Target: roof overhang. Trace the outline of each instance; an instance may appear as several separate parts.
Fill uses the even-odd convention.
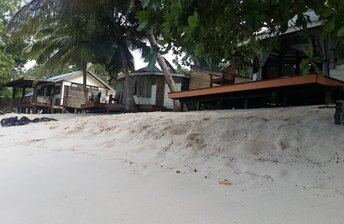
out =
[[[72,78],[79,75],[82,75],[82,71],[81,70],[77,70],[79,71],[76,71],[64,74],[57,75],[49,78],[49,80],[55,82],[55,83],[58,82],[66,81],[67,79]],[[98,81],[107,89],[111,91],[115,91],[110,85],[105,82],[95,74],[92,72],[88,70],[87,71],[88,75],[92,76],[94,78]]]
[[[37,80],[30,78],[26,78],[24,77],[19,79],[11,81],[5,84],[4,86],[8,87],[21,88],[28,88],[33,87],[34,82],[35,83],[39,85],[45,84],[49,84],[54,83],[54,82],[46,80]]]
[[[294,26],[293,27],[289,27],[285,32],[281,33],[266,33],[258,34],[256,37],[257,40],[262,40],[273,37],[277,36],[281,36],[296,32],[303,30],[303,28],[302,27]],[[307,29],[310,29],[322,26],[323,25],[323,21],[314,21],[316,22],[308,23],[307,25]]]
[[[101,83],[109,90],[115,92],[115,90],[108,84],[99,77],[94,73],[90,71],[87,71],[89,75],[90,74],[92,76]]]
[[[160,72],[134,72],[129,74],[131,75],[129,76],[153,76],[151,75],[156,76],[164,76],[164,74]],[[190,77],[185,74],[171,73],[172,77],[188,78]],[[124,74],[120,74],[117,78],[117,80],[121,80],[125,78],[125,75]]]
[[[191,90],[169,93],[169,99],[183,99],[197,97],[201,97],[220,94],[226,94],[243,93],[246,91],[254,91],[266,89],[285,88],[295,86],[302,86],[309,85],[331,87],[340,87],[344,89],[344,81],[338,80],[323,76],[314,74],[303,76],[287,77],[283,77],[276,79],[255,81],[240,83],[232,85],[228,85]]]

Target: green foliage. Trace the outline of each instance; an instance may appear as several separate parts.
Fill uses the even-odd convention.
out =
[[[176,59],[173,59],[172,63],[173,61],[173,63],[176,67],[176,71],[179,75],[180,74],[190,75],[191,71],[188,69],[184,67],[183,68],[179,62],[178,57],[174,58]]]
[[[129,71],[134,69],[134,60],[130,50],[135,49],[142,49],[148,46],[141,41],[143,36],[138,30],[139,23],[136,17],[137,8],[141,6],[139,1],[127,1],[123,0],[115,1],[109,0],[99,1],[89,0],[85,1],[73,0],[63,0],[59,1],[49,0],[32,0],[21,9],[11,20],[9,29],[12,33],[14,38],[28,35],[32,38],[30,45],[26,47],[25,51],[30,57],[34,57],[39,63],[51,68],[58,66],[74,65],[78,68],[83,70],[84,76],[84,93],[85,99],[87,99],[86,86],[86,67],[88,63],[99,64],[104,66],[112,80],[120,70],[126,75],[126,82],[129,86],[127,89],[128,109],[133,109],[134,104],[132,88],[130,86]]]
[[[337,37],[341,37],[340,38],[344,37],[344,26],[343,26],[339,28],[337,32]]]
[[[134,13],[135,4],[127,1],[120,1],[114,2],[109,0],[100,2],[91,0],[87,1],[70,1],[64,0],[59,2],[48,0],[34,0],[24,6],[18,14],[12,18],[12,22],[9,27],[14,37],[21,37],[24,35],[30,35],[32,42],[23,50],[28,57],[36,59],[39,64],[43,64],[48,68],[63,67],[67,65],[74,65],[80,69],[90,62],[94,64],[101,64],[105,68],[111,79],[120,72],[125,64],[128,66],[129,70],[133,70],[134,66],[133,57],[130,52],[130,49],[143,49],[147,47],[140,39],[142,35],[137,31],[138,23]],[[148,52],[144,49],[143,52]]]
[[[236,1],[198,0],[146,0],[141,2],[144,9],[144,16],[138,14],[138,18],[144,26],[140,27],[151,31],[153,30],[157,32],[162,42],[172,44],[173,48],[176,53],[185,52],[194,60],[195,58],[205,60],[210,65],[218,66],[220,62],[227,62],[238,65],[243,68],[250,63],[251,58],[256,55],[261,47],[266,47],[271,46],[271,42],[258,40],[255,36],[263,31],[268,35],[274,35],[285,32],[288,28],[289,21],[296,16],[294,25],[298,27],[305,28],[310,21],[310,17],[303,13],[311,10],[319,15],[324,24],[322,32],[323,36],[327,35],[339,37],[336,49],[337,53],[344,52],[344,1],[340,0],[302,0],[298,1],[290,0],[282,0],[278,1],[262,0],[258,1],[254,0]],[[308,62],[312,64],[318,59],[313,57]],[[151,7],[156,5],[159,3],[161,7]],[[303,68],[305,69],[307,63],[305,61]],[[306,29],[302,29],[307,33]]]
[[[62,65],[83,65],[87,62],[103,65],[111,80],[126,64],[129,69],[133,69],[133,59],[129,49],[142,49],[142,54],[151,65],[155,64],[155,59],[158,52],[163,53],[171,48],[177,54],[187,53],[182,60],[186,63],[199,60],[205,61],[210,65],[216,67],[221,63],[235,64],[238,69],[245,70],[262,47],[270,47],[273,43],[273,39],[261,41],[256,36],[264,31],[268,35],[275,35],[288,30],[288,23],[296,14],[295,26],[305,28],[310,21],[309,17],[303,13],[312,10],[319,15],[324,24],[322,31],[322,36],[338,37],[336,49],[340,56],[344,50],[344,1],[338,0],[281,0],[277,1],[263,0],[228,1],[208,0],[169,0],[95,1],[91,0],[85,1],[75,0],[71,1],[35,0],[25,6],[13,19],[9,27],[15,37],[28,38],[28,33],[32,42],[24,51],[41,63],[51,62],[46,64],[51,66]],[[305,72],[311,63],[316,71],[321,71],[316,65],[324,59],[313,56],[313,49],[309,48],[305,52],[308,58],[301,63],[301,70]],[[141,40],[148,34],[154,34],[158,39],[159,44],[149,49]],[[8,64],[20,62],[13,55],[2,62]],[[7,18],[4,10],[2,19]],[[5,28],[0,23],[0,31]],[[3,1],[0,6],[7,4]],[[305,29],[305,36],[309,35]],[[11,0],[12,3],[20,1]]]
[[[2,87],[1,85],[9,81],[14,78],[21,76],[23,71],[23,67],[26,61],[21,54],[21,49],[25,44],[23,40],[19,40],[12,42],[9,37],[6,31],[6,27],[10,18],[13,14],[20,6],[21,0],[9,0],[7,1],[0,1],[0,96],[9,96],[9,92],[7,88]]]
[[[76,68],[72,66],[67,66],[55,68],[49,68],[43,65],[36,65],[30,68],[25,72],[25,76],[28,77],[37,78],[35,79],[48,78],[59,74],[63,74],[71,72],[76,70]]]
[[[195,10],[194,15],[189,16],[187,20],[188,22],[188,26],[189,24],[190,28],[194,29],[198,27],[200,25],[199,22],[199,15]]]
[[[309,73],[310,66],[312,66],[316,73],[319,74],[323,75],[323,73],[317,64],[320,64],[323,60],[324,59],[320,56],[315,56],[314,54],[314,50],[311,38],[308,38],[308,43],[307,47],[304,51],[304,52],[307,57],[308,58],[303,59],[300,64],[300,68],[302,72],[303,76],[304,75],[310,74]]]
[[[109,84],[111,84],[114,79],[116,78],[117,74],[113,77],[109,74],[108,73],[105,66],[100,64],[91,64],[88,69],[92,72],[94,73],[103,80]]]

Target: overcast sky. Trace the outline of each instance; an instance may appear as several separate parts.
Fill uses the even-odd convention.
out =
[[[142,58],[141,60],[141,55],[139,51],[137,50],[132,52],[134,57],[135,63],[135,70],[137,70],[146,66],[147,66],[147,62],[146,64]],[[170,53],[169,53],[163,56],[170,62],[170,63],[173,67],[177,67],[172,63],[172,61],[174,58],[174,57],[171,51]],[[30,60],[25,64],[25,68],[26,70],[34,66],[36,62],[34,60]],[[158,65],[157,67],[159,67]]]

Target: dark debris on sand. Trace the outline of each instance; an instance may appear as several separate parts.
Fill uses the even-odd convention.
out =
[[[39,118],[35,118],[31,120],[28,118],[24,116],[19,119],[17,118],[19,117],[13,117],[5,118],[0,121],[1,126],[4,127],[17,126],[21,126],[26,125],[30,123],[46,122],[53,121],[57,121],[56,119],[52,118],[45,117]]]

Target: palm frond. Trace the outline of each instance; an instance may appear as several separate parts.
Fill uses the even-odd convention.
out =
[[[176,73],[176,71],[170,62],[164,57],[163,57],[165,62],[169,69],[171,73]]]
[[[150,53],[151,51],[151,47],[147,45],[144,41],[134,39],[130,41],[131,45],[131,49],[135,49],[140,51],[141,53],[141,57],[142,59],[146,59]]]

